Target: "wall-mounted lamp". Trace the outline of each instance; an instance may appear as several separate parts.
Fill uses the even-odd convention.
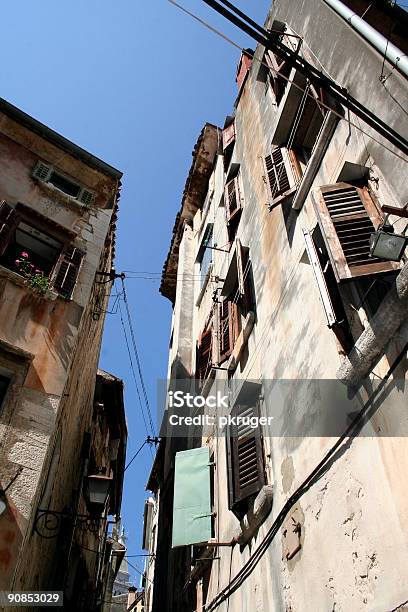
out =
[[[92,505],[104,507],[107,499],[112,480],[112,478],[104,475],[90,475],[86,477],[87,483],[87,494],[89,501]]]
[[[385,222],[382,226],[379,227],[375,233],[371,234],[370,239],[370,256],[391,261],[400,261],[404,253],[407,241],[407,237],[404,235],[395,234],[393,226]]]

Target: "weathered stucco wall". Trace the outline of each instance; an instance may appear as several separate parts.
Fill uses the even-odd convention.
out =
[[[346,179],[345,162],[371,167],[370,186],[383,203],[402,206],[408,199],[405,163],[343,120],[339,122],[300,212],[283,205],[269,212],[262,157],[269,153],[280,111],[259,76],[259,64],[255,60],[236,109],[236,144],[231,163],[240,163],[240,178],[244,206],[238,232],[242,244],[249,247],[256,295],[256,322],[248,341],[246,352],[234,375],[235,382],[251,380],[263,382],[262,412],[281,418],[277,437],[264,430],[266,470],[274,491],[272,513],[246,547],[220,547],[212,564],[207,603],[224,587],[256,550],[280,510],[337,439],[328,431],[322,434],[331,402],[315,401],[312,388],[306,399],[301,379],[334,379],[343,356],[334,334],[328,327],[313,272],[306,254],[302,228],[311,229],[318,224],[312,202],[312,189]],[[397,380],[391,379],[363,436],[345,442],[324,475],[311,486],[288,515],[289,526],[292,517],[301,524],[301,550],[288,562],[284,557],[284,524],[252,573],[232,596],[216,609],[225,612],[327,610],[385,612],[394,609],[408,599],[404,569],[408,566],[407,503],[404,478],[408,465],[405,438],[382,434],[400,432],[401,406],[395,401],[384,403],[388,392],[397,392],[400,399],[406,397],[406,359],[402,360]],[[315,53],[329,74],[402,134],[408,135],[404,112],[399,105],[407,96],[407,81],[395,70],[384,87],[379,81],[382,58],[323,2],[316,0],[301,2],[277,0],[269,17],[287,23],[304,38],[302,49],[309,60],[316,63]],[[193,308],[193,337],[189,339],[190,326],[185,328],[182,337],[174,336],[172,355],[177,354],[177,342],[190,343],[193,362],[196,343],[211,310],[214,291],[220,287],[229,264],[230,254],[213,251],[213,275],[199,304],[200,283],[195,283],[194,296],[175,304],[174,329],[182,330],[182,318],[190,319]],[[240,521],[228,510],[227,477],[225,439],[215,432],[202,440],[215,452],[215,539],[223,543],[232,540]],[[195,254],[199,246],[201,222],[214,222],[215,243],[221,247],[228,242],[222,198],[224,175],[218,173],[222,157],[215,172],[216,193],[205,220],[198,211],[194,224]],[[373,380],[384,377],[408,338],[407,325],[401,327],[370,375]],[[269,380],[292,379],[283,412],[279,413]],[[362,406],[372,388],[360,389],[356,404]],[[183,259],[183,273],[197,274],[198,265],[187,267]],[[363,330],[363,323],[355,312],[355,329]],[[185,283],[179,282],[177,291],[185,291]],[[217,381],[225,377],[225,373],[216,372]],[[263,49],[257,48],[256,57],[262,58]]]
[[[0,414],[0,457],[1,485],[6,486],[18,469],[22,471],[8,492],[10,508],[5,517],[0,517],[0,586],[6,590],[14,582],[20,588],[36,588],[43,580],[40,576],[48,562],[41,542],[27,544],[40,496],[40,485],[44,486],[58,422],[66,420],[60,453],[65,462],[67,481],[60,477],[60,485],[64,488],[74,478],[75,466],[68,458],[73,449],[80,448],[79,434],[83,430],[93,393],[104,317],[102,313],[106,302],[106,285],[94,286],[96,270],[110,271],[112,233],[111,222],[117,190],[117,179],[104,174],[4,115],[0,113],[0,200],[5,200],[12,206],[21,203],[50,220],[50,234],[53,222],[71,232],[73,245],[83,251],[85,255],[71,300],[65,300],[52,291],[43,297],[27,288],[23,278],[0,266],[0,357],[3,367],[14,376]],[[94,205],[84,207],[48,184],[37,182],[31,176],[37,160],[42,160],[97,193]],[[72,485],[64,491],[69,499],[72,494]]]

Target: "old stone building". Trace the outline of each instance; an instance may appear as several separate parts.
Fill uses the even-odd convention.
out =
[[[404,253],[408,195],[407,158],[403,153],[321,91],[276,54],[260,45],[243,53],[237,72],[238,98],[222,129],[206,123],[198,140],[163,271],[161,292],[173,305],[169,363],[168,396],[152,483],[159,506],[152,611],[221,610],[227,612],[327,610],[385,612],[404,608],[407,601],[408,513],[405,479],[408,463],[406,435],[408,310],[408,269]],[[393,3],[327,0],[275,0],[265,24],[271,35],[349,91],[357,100],[407,139],[407,13]],[[227,399],[228,408],[210,402],[219,390]],[[194,405],[187,404],[187,391],[201,400]],[[175,397],[184,397],[180,410],[175,409]]]
[[[107,537],[107,517],[120,512],[126,439],[122,381],[107,373],[97,372],[103,326],[110,291],[115,250],[115,235],[121,172],[61,136],[5,101],[0,99],[0,469],[2,487],[0,526],[0,590],[64,590],[67,606],[77,610],[97,609],[98,590],[103,590],[105,565],[110,553]]]

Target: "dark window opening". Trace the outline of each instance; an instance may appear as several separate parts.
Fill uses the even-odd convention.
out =
[[[1,374],[0,375],[0,408],[1,410],[10,382],[10,378],[7,377]]]
[[[374,316],[382,302],[392,287],[399,272],[392,272],[387,274],[373,278],[371,277],[363,277],[355,281],[355,285],[360,298],[359,304],[354,305],[357,309],[362,306],[366,312],[368,318]]]
[[[270,69],[267,75],[267,82],[270,86],[274,95],[277,106],[281,101],[286,89],[291,71],[290,65],[276,54],[270,50],[265,52],[264,61]]]
[[[62,249],[62,244],[50,236],[30,225],[24,222],[20,222],[10,237],[10,240],[0,260],[0,264],[23,276],[27,276],[33,273],[43,273],[44,277],[49,275],[57,261]]]
[[[52,171],[48,182],[54,185],[54,186],[70,196],[76,198],[79,196],[81,189],[79,185],[70,180],[56,172]]]
[[[312,238],[315,246],[325,284],[330,298],[335,320],[331,327],[335,334],[344,352],[348,353],[352,347],[354,343],[349,322],[347,317],[339,287],[331,263],[330,259],[323,237],[320,227],[318,225],[313,232]]]

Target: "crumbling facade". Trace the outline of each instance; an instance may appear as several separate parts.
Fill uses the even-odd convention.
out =
[[[5,590],[60,590],[65,592],[67,604],[76,609],[95,609],[96,585],[102,576],[103,558],[98,539],[106,530],[107,515],[119,513],[126,442],[122,382],[108,374],[97,372],[102,332],[111,283],[115,246],[115,233],[121,173],[8,103],[0,100],[0,465],[4,507],[0,520],[0,589]],[[107,484],[107,501],[95,514],[86,491],[90,477],[95,477],[92,486]],[[91,549],[89,554],[78,554],[80,546]],[[96,519],[88,522],[82,518],[90,515]],[[84,594],[91,592],[92,598],[87,602]]]
[[[405,573],[408,562],[407,522],[408,510],[404,479],[408,460],[405,423],[408,325],[407,266],[404,249],[392,256],[373,250],[374,234],[396,243],[406,227],[407,161],[404,155],[325,95],[272,52],[260,46],[244,52],[237,72],[238,98],[222,129],[207,123],[199,137],[163,272],[161,293],[173,303],[173,315],[169,361],[169,391],[196,389],[194,393],[208,399],[220,389],[229,399],[225,423],[206,407],[186,414],[190,417],[208,415],[208,420],[187,421],[183,430],[175,427],[180,416],[168,402],[163,417],[162,437],[156,460],[154,488],[159,505],[152,611],[221,610],[225,612],[327,610],[384,612],[401,608],[408,598]],[[408,49],[402,33],[408,22],[405,11],[384,1],[365,6],[359,0],[343,2],[275,0],[265,27],[282,42],[350,91],[352,95],[406,138],[408,134],[404,106],[408,91],[407,73],[378,50],[378,36],[385,36],[406,55]],[[346,19],[344,9],[349,7],[377,32],[376,42],[355,29],[356,19]]]

